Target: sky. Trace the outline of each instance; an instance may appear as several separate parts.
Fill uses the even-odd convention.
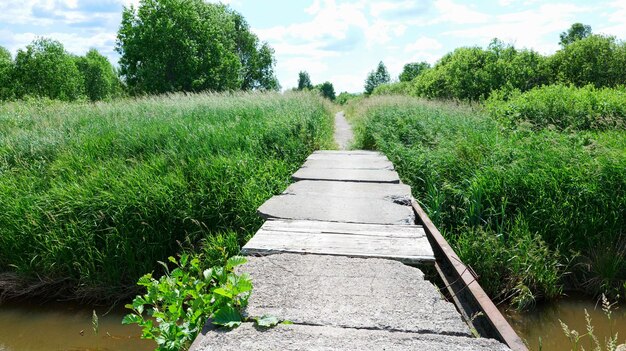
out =
[[[591,25],[593,32],[613,35],[620,39],[626,39],[626,0],[591,1],[587,0],[577,1],[500,0],[486,1],[439,0],[387,0],[377,1],[355,0],[229,0],[224,2],[245,16],[255,34],[274,48],[277,62],[275,70],[284,90],[297,85],[298,72],[304,70],[308,72],[314,85],[330,80],[336,91],[362,92],[367,74],[376,68],[379,61],[384,62],[393,78],[397,78],[405,63],[423,61],[434,63],[446,53],[462,46],[485,46],[496,37],[519,48],[529,48],[548,55],[558,50],[559,34],[576,22]],[[36,38],[42,36],[59,40],[69,52],[81,55],[91,48],[96,48],[116,65],[119,58],[114,49],[123,7],[139,3],[139,0],[0,0],[0,45],[15,53]]]

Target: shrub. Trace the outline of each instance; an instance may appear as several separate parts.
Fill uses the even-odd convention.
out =
[[[122,86],[115,69],[111,63],[95,49],[90,49],[85,56],[76,58],[76,64],[84,79],[84,91],[87,97],[92,101],[103,100],[121,95],[122,90]]]
[[[15,81],[15,95],[19,98],[29,95],[67,101],[75,100],[82,96],[84,83],[83,78],[75,63],[74,58],[66,52],[63,46],[60,42],[48,39],[41,38],[35,40],[23,50],[18,51],[15,61],[14,77]]]
[[[579,87],[591,84],[598,88],[603,87],[613,87],[626,84],[626,45],[622,43],[618,43],[614,37],[598,35],[592,35],[583,39],[577,40],[563,48],[550,58],[550,63],[558,81],[567,84],[572,84]]]
[[[501,92],[496,93],[488,100],[486,105],[491,115],[510,126],[521,123],[529,123],[536,129],[554,127],[562,130],[566,129],[581,130],[594,130],[622,129],[626,128],[626,88],[614,89],[607,88],[597,89],[590,85],[582,88],[560,85],[552,85],[533,89],[524,93],[514,92],[505,94]]]
[[[12,98],[14,94],[14,87],[12,83],[14,64],[10,52],[3,47],[0,46],[0,101],[4,100],[8,100]]]
[[[371,95],[373,96],[382,95],[408,95],[410,86],[410,82],[397,82],[393,83],[384,84],[380,85],[375,88]]]
[[[459,48],[444,56],[433,68],[422,73],[413,80],[412,95],[433,98],[438,98],[468,100],[480,100],[488,97],[493,90],[502,88],[526,90],[549,81],[551,73],[544,57],[533,51],[516,49],[512,46],[508,46],[495,39],[486,50],[476,47],[467,47]]]

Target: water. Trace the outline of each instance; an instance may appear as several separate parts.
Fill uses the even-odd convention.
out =
[[[568,297],[549,304],[538,305],[534,310],[522,312],[507,310],[502,311],[519,336],[526,340],[531,351],[539,350],[539,338],[542,338],[542,351],[570,351],[572,347],[560,325],[559,319],[566,323],[571,331],[572,328],[582,334],[586,333],[586,326],[584,310],[588,311],[594,328],[594,332],[601,344],[612,334],[619,333],[618,344],[626,342],[626,305],[614,306],[610,321],[602,311],[601,304],[583,297]],[[585,337],[582,346],[587,350],[593,349],[590,343],[590,338]]]
[[[48,303],[43,305],[34,303],[7,303],[0,305],[0,351],[103,351],[107,350],[124,351],[151,351],[156,345],[151,341],[139,339],[140,329],[136,325],[126,326],[121,325],[121,319],[126,312],[125,308],[117,308],[107,312],[107,308],[95,308],[99,319],[99,334],[95,335],[92,328],[92,308],[74,304]],[[544,351],[571,351],[571,345],[562,330],[558,320],[563,320],[569,327],[582,333],[586,331],[584,309],[588,309],[595,332],[601,342],[612,333],[619,332],[618,343],[626,343],[626,305],[615,307],[610,322],[606,317],[601,308],[587,298],[570,297],[548,304],[539,305],[532,311],[519,312],[503,309],[504,314],[518,334],[527,341],[531,351],[539,350],[539,339],[541,337]],[[583,345],[587,350],[592,349],[586,337]]]
[[[107,308],[95,308],[99,321],[99,333],[95,335],[92,325],[92,314],[93,308],[65,303],[48,303],[43,305],[34,303],[5,303],[0,305],[0,351],[103,351],[107,350],[124,351],[144,351],[154,350],[155,345],[153,341],[139,339],[141,329],[135,325],[125,326],[121,325],[121,319],[126,312],[124,308],[117,308],[107,312]]]

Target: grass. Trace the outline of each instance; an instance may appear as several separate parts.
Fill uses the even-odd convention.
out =
[[[509,91],[497,91],[492,94],[486,104],[490,114],[501,121],[504,125],[513,126],[524,122],[535,129],[548,128],[562,130],[605,130],[626,129],[626,90],[623,86],[616,89],[608,88],[598,89],[591,85],[580,88],[562,85],[549,85],[536,88],[521,94],[519,90]]]
[[[0,291],[7,295],[17,294],[27,286],[55,287],[57,293],[71,296],[108,297],[121,294],[147,272],[153,271],[157,260],[163,260],[184,248],[196,248],[205,241],[206,257],[222,257],[214,248],[233,251],[263,222],[256,214],[256,208],[273,195],[283,190],[290,181],[290,176],[313,150],[332,145],[332,119],[329,107],[321,98],[308,94],[237,93],[225,94],[172,95],[101,103],[63,103],[41,100],[0,105],[0,281]]]
[[[491,116],[479,106],[458,105],[406,97],[374,97],[347,109],[355,127],[356,147],[382,150],[397,167],[403,181],[411,186],[415,197],[420,201],[431,218],[451,243],[463,261],[471,265],[479,273],[481,285],[496,299],[510,299],[521,307],[531,304],[537,299],[558,297],[564,289],[588,289],[594,293],[611,287],[616,294],[626,281],[626,264],[621,259],[618,267],[608,264],[616,249],[623,246],[626,223],[626,132],[620,130],[565,132],[548,129],[535,129],[523,124],[510,128]],[[590,282],[595,279],[603,282],[602,287],[597,284],[577,285],[576,281]],[[593,262],[606,262],[605,268]]]

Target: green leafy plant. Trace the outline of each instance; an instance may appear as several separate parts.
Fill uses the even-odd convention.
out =
[[[135,298],[131,304],[125,306],[134,312],[124,316],[122,324],[138,324],[142,329],[142,338],[154,340],[157,344],[157,351],[187,350],[209,317],[215,325],[232,328],[240,325],[243,320],[241,311],[246,305],[252,289],[252,284],[248,274],[235,275],[233,268],[246,262],[245,257],[235,256],[228,259],[223,267],[203,268],[199,257],[183,254],[178,261],[172,256],[168,260],[176,266],[171,272],[166,264],[162,263],[167,272],[157,280],[149,273],[139,279],[137,284],[146,288],[146,293]]]

